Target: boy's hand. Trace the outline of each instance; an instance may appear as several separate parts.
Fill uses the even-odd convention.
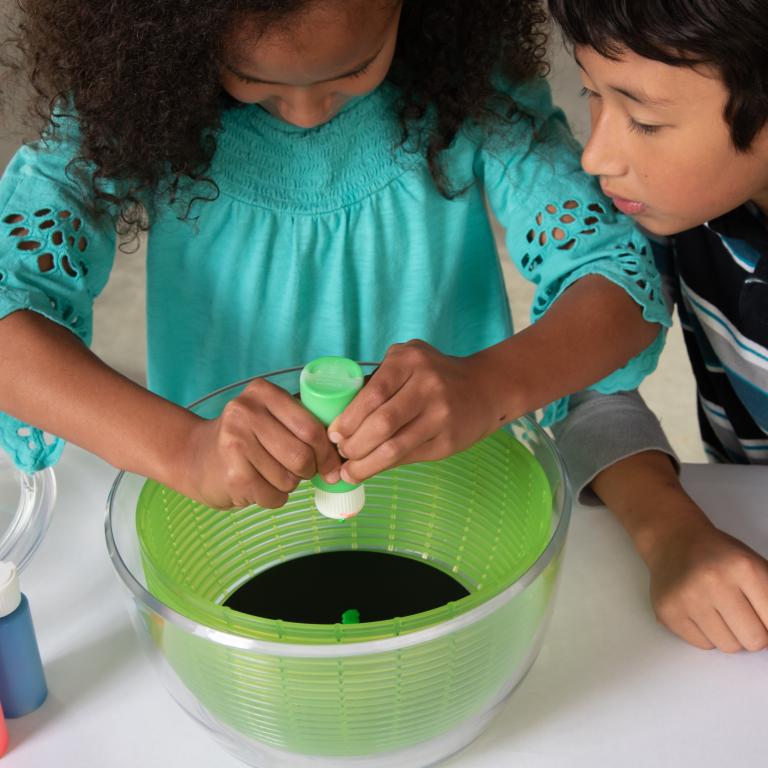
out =
[[[645,451],[627,457],[605,469],[592,482],[593,489],[627,529],[650,572],[651,599],[658,620],[680,637],[697,647],[733,652],[743,649],[760,650],[768,647],[768,562],[744,544],[717,529],[684,490],[668,456],[660,451]]]
[[[360,482],[384,470],[401,464],[440,459],[469,447],[501,426],[508,419],[495,412],[488,379],[477,357],[456,357],[444,355],[423,341],[412,341],[391,346],[382,364],[345,411],[328,427],[328,434],[343,456],[349,459],[342,467],[341,477],[350,482]]]
[[[196,500],[214,507],[224,509],[255,504],[275,508],[282,506],[301,479],[308,479],[319,473],[331,482],[337,481],[340,460],[334,446],[329,442],[323,425],[296,400],[280,388],[262,379],[256,379],[238,397],[228,403],[216,420],[199,420],[192,429],[182,455],[177,462],[178,482],[174,477],[164,482]]]
[[[741,650],[759,651],[768,647],[768,562],[742,543],[717,529],[707,521],[681,527],[659,544],[658,549],[647,558],[651,576],[651,598],[657,618],[674,633],[693,645],[703,649],[717,648],[729,654]]]

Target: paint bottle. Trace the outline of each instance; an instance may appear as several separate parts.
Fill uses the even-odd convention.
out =
[[[6,718],[20,717],[38,708],[44,701],[47,695],[47,688],[27,598],[21,594],[16,566],[10,562],[0,562],[0,697]]]
[[[303,405],[322,423],[327,427],[351,402],[364,384],[364,373],[356,362],[343,357],[325,356],[317,359],[306,365],[300,376],[300,394]],[[363,486],[350,484],[340,480],[334,484],[328,484],[321,477],[317,476],[311,480],[315,488],[315,501],[318,511],[326,517],[343,520],[356,515],[365,504],[365,494]]]

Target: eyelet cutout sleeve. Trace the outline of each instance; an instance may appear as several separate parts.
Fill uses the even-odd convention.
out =
[[[483,182],[490,206],[506,230],[506,244],[511,258],[522,275],[536,286],[531,312],[531,322],[536,322],[562,293],[577,280],[591,274],[601,275],[620,286],[641,306],[644,318],[665,328],[672,324],[665,306],[660,277],[653,260],[650,244],[629,218],[620,214],[602,193],[595,179],[580,169],[580,148],[571,135],[561,112],[553,107],[547,86],[542,82],[523,88],[521,100],[539,117],[528,123],[519,120],[510,136],[497,138],[483,147],[478,156],[476,172]],[[656,366],[665,339],[662,329],[654,342],[624,366],[591,387],[605,393],[634,389]],[[568,397],[546,408],[544,424],[550,424],[564,417],[568,410]]]
[[[0,181],[0,319],[18,310],[33,310],[73,332],[87,345],[92,341],[92,301],[102,290],[108,278],[114,258],[115,231],[107,218],[97,223],[90,221],[83,211],[79,190],[66,174],[66,166],[74,151],[70,142],[49,142],[24,147],[17,152]],[[6,414],[0,414],[0,444],[23,471],[32,472],[53,464],[58,458],[63,447],[62,441]]]

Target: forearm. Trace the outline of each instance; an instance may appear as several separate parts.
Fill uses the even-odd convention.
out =
[[[559,398],[585,388],[620,368],[652,342],[661,330],[658,324],[646,322],[642,317],[642,309],[623,289],[601,276],[588,276],[574,283],[552,306],[538,322],[501,343],[482,351],[474,357],[482,379],[489,384],[494,397],[499,399],[500,416],[511,418],[530,412]]]
[[[686,493],[679,480],[670,456],[657,451],[646,451],[626,458],[605,469],[592,482],[592,489],[626,529],[643,559],[649,564],[653,553],[659,551],[661,542],[684,531],[704,527],[711,528],[711,523],[701,510]]]
[[[137,385],[110,368],[89,351],[72,333],[33,312],[21,311],[12,314],[0,321],[0,410],[74,443],[100,456],[115,466],[163,480],[175,471],[173,464],[187,433],[198,417]]]

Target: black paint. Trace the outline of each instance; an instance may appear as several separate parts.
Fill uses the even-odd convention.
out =
[[[269,568],[242,585],[225,601],[225,605],[238,611],[265,618],[304,623],[325,624],[339,623],[345,610],[358,609],[361,622],[385,620],[426,611],[467,596],[469,592],[457,580],[425,561],[387,553],[354,550],[313,554],[291,560]]]

